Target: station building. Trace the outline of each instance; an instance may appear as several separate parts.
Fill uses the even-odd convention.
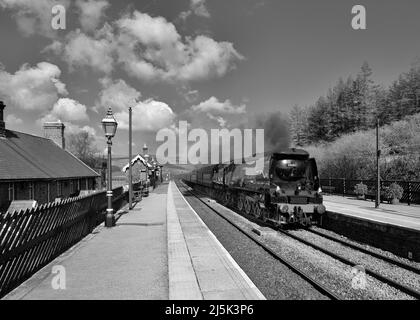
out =
[[[143,152],[136,155],[131,161],[133,177],[133,183],[149,181],[153,186],[157,183],[161,182],[162,167],[157,161],[155,156],[149,154],[147,145],[145,143],[142,149]],[[128,174],[129,164],[126,164],[122,169],[126,176],[128,182]]]
[[[65,150],[64,124],[60,122],[50,122],[44,124],[44,137],[37,136],[6,129],[6,124],[4,120],[4,111],[5,105],[0,100],[0,212],[6,212],[13,200],[36,200],[38,205],[53,201],[57,198],[65,198],[77,195],[83,190],[94,190],[96,186],[96,180],[100,175],[69,152]]]

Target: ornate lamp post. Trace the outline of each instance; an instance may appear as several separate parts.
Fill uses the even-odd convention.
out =
[[[106,227],[111,227],[115,226],[115,218],[112,206],[112,166],[111,153],[112,139],[115,135],[117,127],[117,122],[114,117],[111,108],[109,108],[106,117],[102,120],[102,124],[105,134],[106,139],[107,137],[108,153],[108,176],[107,189],[108,207],[106,211],[105,224]]]

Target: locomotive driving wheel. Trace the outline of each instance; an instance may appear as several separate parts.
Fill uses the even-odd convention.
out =
[[[245,199],[244,210],[247,215],[250,215],[252,212],[252,207],[251,200],[250,202],[247,198]]]
[[[258,202],[254,202],[254,216],[259,219],[262,217],[262,213],[263,213],[261,208]]]
[[[244,200],[242,196],[239,196],[238,200],[238,204],[237,207],[240,212],[242,212],[244,209]]]

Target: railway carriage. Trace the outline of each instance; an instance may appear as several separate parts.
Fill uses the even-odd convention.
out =
[[[203,167],[194,171],[189,175],[184,176],[184,180],[190,185],[216,199],[223,204],[238,210],[248,215],[252,215],[265,221],[269,221],[279,226],[296,224],[306,227],[318,222],[325,211],[322,201],[322,196],[315,159],[309,157],[308,153],[301,149],[292,148],[280,151],[258,155],[243,160],[239,163],[232,162]],[[256,168],[256,161],[263,161],[263,168]]]

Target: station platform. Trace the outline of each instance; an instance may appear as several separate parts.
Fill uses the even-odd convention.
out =
[[[339,196],[324,196],[324,204],[327,210],[322,219],[322,227],[359,242],[376,247],[395,254],[401,257],[420,262],[420,206],[416,205],[409,206],[403,204],[393,205],[381,203],[379,208],[375,208],[375,202]]]
[[[265,299],[263,295],[233,259],[186,201],[174,183],[160,185],[129,212],[127,206],[121,211],[115,227],[107,228],[100,226],[91,234],[43,268],[22,284],[3,298],[7,300],[25,299],[32,300],[42,299],[61,300],[101,299],[190,300],[227,299],[231,300],[240,299]]]
[[[375,208],[375,204],[374,201],[360,200],[348,197],[324,195],[324,201],[327,211],[369,220],[399,226],[420,231],[420,205],[413,205],[409,206],[405,204],[390,205],[392,204],[381,203],[379,208]]]

